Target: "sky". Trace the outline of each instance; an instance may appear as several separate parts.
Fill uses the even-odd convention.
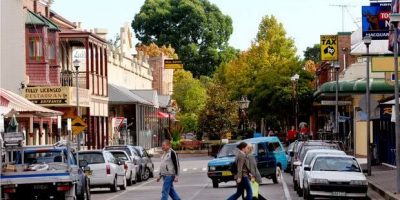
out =
[[[249,48],[257,33],[259,24],[263,16],[269,15],[273,15],[283,24],[288,36],[294,39],[297,49],[298,56],[302,56],[305,49],[319,42],[320,35],[327,34],[335,34],[342,31],[343,27],[345,32],[353,31],[357,29],[357,23],[361,28],[361,6],[370,4],[368,0],[259,0],[208,0],[218,6],[222,13],[231,16],[233,23],[233,33],[230,38],[229,44],[238,49],[245,50]],[[55,0],[52,9],[65,18],[73,22],[82,22],[82,27],[86,29],[99,28],[107,28],[109,33],[108,38],[113,39],[125,22],[130,24],[135,15],[139,12],[145,0]],[[336,5],[346,5],[344,12],[344,23],[342,23],[342,8]],[[139,41],[134,37],[134,45]]]

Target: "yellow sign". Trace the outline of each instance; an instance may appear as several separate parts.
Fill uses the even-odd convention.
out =
[[[68,104],[68,102],[69,92],[67,87],[27,87],[29,88],[25,88],[24,93],[25,98],[31,101],[36,104],[45,105],[51,105],[49,106]]]
[[[183,65],[182,61],[178,60],[164,60],[164,68],[167,69],[183,69]]]
[[[337,35],[321,35],[320,40],[320,44],[321,60],[324,61],[334,61],[338,60],[338,39]]]
[[[79,134],[87,128],[87,124],[81,119],[83,118],[77,117],[72,121],[71,125],[72,123],[72,131],[74,135],[78,135]]]
[[[381,56],[383,57],[372,57],[371,62],[371,71],[374,72],[394,72],[394,61],[393,57],[387,57]],[[400,61],[399,59],[399,63],[400,65]]]

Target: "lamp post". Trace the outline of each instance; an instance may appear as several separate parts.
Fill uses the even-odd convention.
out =
[[[400,21],[400,15],[397,10],[397,12],[398,13],[393,12],[390,16],[390,22],[391,22],[393,26],[392,27],[394,30],[393,50],[394,58],[394,71],[395,81],[394,86],[395,94],[394,99],[395,97],[395,112],[394,110],[395,118],[395,125],[396,145],[396,167],[397,165],[396,172],[396,191],[400,193],[400,138],[400,129],[399,108],[399,90],[398,83],[399,79],[398,74],[398,52],[399,54],[398,45],[398,24]],[[391,8],[394,10],[392,11],[396,11],[396,9]]]
[[[339,105],[339,96],[338,98],[339,94],[339,73],[340,65],[338,64],[334,64],[333,67],[335,70],[335,78],[336,82],[335,93],[335,130],[334,134],[337,140],[339,137],[339,113],[338,109]]]
[[[296,73],[295,75],[291,77],[291,80],[293,84],[293,97],[295,101],[294,103],[295,103],[294,107],[295,111],[295,128],[297,133],[298,129],[298,100],[297,96],[298,90],[298,81],[300,76]]]
[[[75,76],[76,80],[76,103],[77,117],[80,117],[81,113],[80,114],[79,103],[79,86],[78,77],[79,73],[80,61],[76,59],[76,60],[73,61],[73,64],[76,70]],[[80,141],[81,133],[79,133],[77,137],[77,164],[79,167],[79,157],[80,145]]]
[[[370,36],[365,36],[363,39],[363,41],[366,47],[366,52],[367,58],[366,65],[367,63],[366,70],[366,102],[367,122],[367,166],[368,176],[371,176],[371,160],[372,162],[371,155],[371,149],[370,144],[371,146],[370,139],[370,84],[370,76],[369,67],[370,63],[369,54],[369,47],[371,43],[371,39],[372,40]]]
[[[240,100],[238,101],[239,107],[239,117],[243,120],[243,124],[242,129],[244,132],[246,123],[245,120],[246,120],[244,116],[242,119],[243,114],[241,114],[245,112],[245,111],[249,106],[250,102],[247,98],[247,96],[242,96]]]
[[[171,131],[171,114],[173,111],[173,109],[172,100],[170,100],[167,106],[166,106],[168,114],[168,133],[170,138],[167,139],[172,139],[171,136],[172,138]]]

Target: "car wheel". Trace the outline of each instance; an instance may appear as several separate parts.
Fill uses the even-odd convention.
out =
[[[132,179],[133,173],[131,170],[130,176],[127,180],[127,185],[130,186],[132,185],[132,181],[133,177]]]
[[[218,188],[219,186],[219,182],[216,180],[212,180],[213,188]]]
[[[137,182],[141,182],[142,180],[142,171],[140,168],[136,175],[137,176],[136,179]]]
[[[123,184],[124,185],[120,186],[120,190],[126,190],[127,186],[127,180],[125,176],[123,179]]]
[[[314,197],[310,195],[309,190],[305,190],[305,188],[303,192],[304,194],[304,199],[307,200],[313,200],[314,198]]]
[[[148,180],[150,176],[150,172],[149,168],[146,167],[143,174],[142,179],[144,181]]]
[[[116,192],[118,188],[117,182],[117,178],[115,176],[113,183],[110,187],[111,192]]]

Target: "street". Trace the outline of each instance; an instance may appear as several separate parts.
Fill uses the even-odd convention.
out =
[[[181,158],[180,162],[181,168],[181,175],[178,183],[174,184],[177,190],[183,200],[195,200],[218,199],[226,199],[236,191],[235,182],[221,183],[219,188],[216,189],[212,188],[212,181],[206,176],[207,162],[212,158],[208,157],[195,157],[191,158]],[[119,191],[116,193],[111,193],[106,189],[92,189],[92,199],[97,200],[128,200],[132,199],[139,200],[153,200],[160,199],[160,196],[162,183],[157,183],[154,178],[146,182],[136,184],[132,186],[128,187],[126,191]],[[291,175],[287,173],[283,173],[283,177],[280,179],[279,184],[273,184],[271,180],[267,179],[263,179],[263,183],[260,188],[260,192],[266,199],[273,200],[298,200],[302,199],[297,195],[293,189],[292,179]],[[153,158],[157,169],[159,164],[159,158]],[[379,196],[375,194],[369,194],[372,195],[371,199],[379,199]]]

